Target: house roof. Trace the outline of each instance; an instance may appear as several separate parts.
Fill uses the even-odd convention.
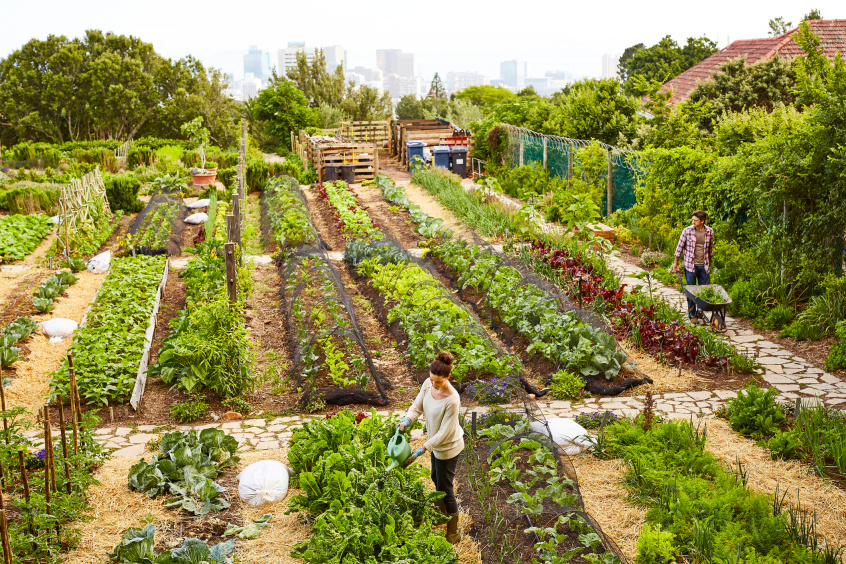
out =
[[[661,92],[672,90],[671,104],[687,98],[700,81],[708,80],[719,71],[720,67],[731,59],[742,57],[750,64],[776,56],[783,57],[793,57],[806,54],[794,39],[799,28],[797,27],[780,36],[758,39],[738,40],[662,85]],[[846,20],[811,20],[807,22],[811,29],[822,41],[822,48],[827,56],[833,58],[838,51],[846,57]]]

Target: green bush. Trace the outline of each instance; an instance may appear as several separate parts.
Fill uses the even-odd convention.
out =
[[[836,326],[835,333],[836,341],[833,343],[825,365],[826,370],[832,371],[841,368],[846,368],[846,321],[839,321]]]
[[[797,341],[812,340],[818,340],[824,338],[824,333],[823,329],[806,321],[801,319],[797,319],[779,332],[779,337],[783,338],[788,337],[792,338]]]
[[[217,174],[217,179],[224,185],[228,192],[230,192],[235,188],[235,184],[237,177],[237,168],[234,166],[222,169],[218,169]]]
[[[61,185],[47,184],[16,183],[10,185],[4,189],[0,189],[0,208],[8,210],[10,214],[26,214],[42,212],[52,215],[58,212],[58,203],[61,191]]]
[[[787,459],[801,458],[802,456],[799,450],[802,445],[801,441],[795,431],[777,431],[773,437],[768,442],[768,447],[771,452],[771,458],[774,459],[778,458]]]
[[[764,307],[760,300],[760,292],[752,280],[739,280],[730,286],[729,292],[732,302],[728,307],[729,313],[734,316],[744,317],[750,319],[756,319],[760,317],[764,314]]]
[[[786,305],[776,305],[766,316],[766,323],[769,328],[776,330],[780,330],[792,322],[795,316],[793,308]]]
[[[527,202],[531,197],[539,197],[546,193],[552,193],[566,186],[566,180],[553,176],[538,162],[534,162],[528,165],[507,169],[496,176],[505,194]]]
[[[209,406],[198,397],[189,401],[181,402],[172,404],[169,409],[172,416],[178,421],[182,423],[189,423],[199,420],[207,415]]]
[[[128,213],[134,213],[142,210],[145,204],[137,198],[141,183],[137,176],[131,173],[114,175],[106,174],[103,179],[110,208],[113,212],[119,210],[123,210]]]
[[[128,151],[126,158],[126,167],[131,170],[139,166],[151,166],[155,160],[155,152],[153,148],[144,145],[136,144]]]
[[[756,439],[774,435],[781,425],[786,424],[786,418],[774,398],[779,394],[775,388],[762,389],[753,384],[749,384],[745,389],[738,393],[736,397],[727,401],[726,410],[732,428],[739,433],[749,435]]]
[[[674,535],[669,531],[663,531],[660,524],[656,524],[653,528],[649,523],[645,523],[638,540],[636,560],[637,564],[673,564],[677,561],[675,557],[673,547]]]
[[[251,159],[247,161],[246,174],[246,183],[249,191],[259,191],[263,188],[270,176],[268,167],[264,160],[258,159]]]

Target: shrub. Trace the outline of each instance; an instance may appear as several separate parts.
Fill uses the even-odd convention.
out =
[[[234,166],[217,170],[217,179],[224,185],[227,190],[231,192],[234,187],[235,182],[237,177],[237,168]]]
[[[145,204],[137,198],[138,193],[141,187],[141,182],[135,175],[131,173],[114,175],[106,174],[103,179],[110,208],[113,212],[119,210],[123,210],[128,213],[134,213],[142,210]]]
[[[836,326],[835,333],[836,340],[832,345],[830,352],[825,365],[826,370],[832,371],[841,368],[846,368],[846,321],[839,321]]]
[[[126,158],[126,167],[131,170],[139,166],[148,166],[153,164],[155,160],[155,154],[154,150],[147,146],[136,144],[128,151]]]
[[[805,310],[799,314],[798,319],[810,326],[817,328],[822,335],[833,334],[837,321],[846,320],[846,276],[829,275],[825,277],[821,285],[824,294],[813,297]]]
[[[227,399],[222,402],[223,406],[232,411],[240,413],[243,415],[252,412],[253,406],[249,402],[242,398],[238,397],[233,397]]]
[[[4,190],[0,190],[0,208],[7,209],[10,214],[28,214],[42,212],[53,214],[57,212],[61,189],[60,185],[47,184],[15,183],[10,185]]]
[[[771,458],[774,459],[778,458],[787,459],[801,458],[802,456],[799,450],[802,445],[795,431],[786,431],[788,432],[777,431],[773,437],[769,440],[768,445],[771,452]]]
[[[647,269],[651,269],[659,265],[661,261],[669,257],[664,253],[659,251],[655,251],[647,250],[641,254],[640,262],[643,267]]]
[[[170,413],[176,420],[182,423],[187,423],[196,421],[207,415],[209,406],[198,397],[189,401],[176,403],[170,406]]]
[[[251,159],[247,161],[246,172],[246,183],[249,191],[260,191],[266,183],[270,176],[268,167],[264,160],[260,159]]]
[[[776,330],[780,330],[792,322],[795,315],[793,310],[790,306],[784,305],[776,305],[766,316],[766,323],[769,328]]]
[[[553,382],[551,385],[551,395],[558,400],[564,400],[577,399],[581,397],[585,383],[583,379],[567,371],[560,370],[553,375]]]
[[[754,319],[760,317],[764,312],[763,305],[760,300],[760,294],[752,280],[738,280],[729,288],[729,294],[732,299],[732,303],[728,306],[728,310],[731,315]]]
[[[823,338],[824,332],[822,328],[816,325],[812,325],[808,321],[801,319],[797,319],[779,332],[779,337],[790,337],[797,341],[812,340],[818,340]]]

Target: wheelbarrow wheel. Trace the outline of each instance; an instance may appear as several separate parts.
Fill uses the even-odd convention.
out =
[[[717,315],[713,315],[710,323],[712,332],[716,333],[721,331],[720,325],[720,320],[718,316]]]

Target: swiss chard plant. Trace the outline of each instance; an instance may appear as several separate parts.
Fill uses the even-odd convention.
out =
[[[0,218],[0,264],[22,260],[32,253],[38,245],[52,230],[54,226],[46,215],[40,214],[25,215],[21,214],[16,214]]]
[[[359,239],[380,240],[384,239],[384,235],[377,224],[373,223],[367,212],[367,207],[361,204],[357,195],[344,181],[336,181],[316,185],[318,196],[327,203],[334,217],[337,226],[341,231],[345,239]]]
[[[221,497],[226,490],[212,481],[225,470],[237,464],[240,459],[234,455],[239,445],[234,438],[217,429],[205,429],[201,431],[172,432],[163,436],[157,444],[162,453],[154,455],[148,463],[142,460],[132,467],[127,477],[130,490],[141,492],[151,499],[162,495],[170,496],[164,502],[165,507],[182,509],[196,515],[203,515],[229,507],[230,503]]]

